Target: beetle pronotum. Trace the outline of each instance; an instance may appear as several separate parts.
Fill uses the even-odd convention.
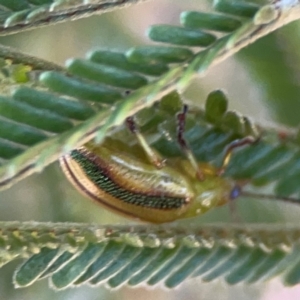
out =
[[[127,147],[114,139],[107,139],[101,146],[90,142],[66,155],[60,159],[61,166],[68,179],[80,192],[111,210],[132,217],[145,221],[156,223],[163,223],[202,214],[216,206],[223,205],[239,195],[239,187],[235,181],[220,176],[228,164],[233,149],[245,144],[253,143],[254,139],[250,136],[230,144],[224,158],[222,166],[219,170],[207,163],[198,163],[183,136],[187,109],[185,105],[183,111],[177,114],[177,140],[187,159],[180,158],[163,160],[147,143],[145,139],[138,129],[132,117],[128,118],[126,122],[129,129],[138,138],[139,146],[129,153],[123,149]]]

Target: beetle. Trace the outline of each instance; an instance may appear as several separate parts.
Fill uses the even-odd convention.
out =
[[[60,158],[60,164],[69,181],[82,193],[107,208],[117,213],[152,223],[163,223],[200,215],[213,208],[227,203],[239,196],[240,186],[233,180],[221,176],[229,162],[233,149],[256,141],[253,137],[249,136],[231,143],[228,147],[223,160],[222,167],[218,169],[207,163],[198,163],[184,137],[185,121],[188,108],[185,104],[182,111],[177,114],[177,141],[186,158],[173,158],[165,160],[149,145],[137,127],[133,117],[127,118],[126,123],[127,127],[136,137],[139,143],[134,149],[115,139],[108,138],[100,145],[90,142]]]

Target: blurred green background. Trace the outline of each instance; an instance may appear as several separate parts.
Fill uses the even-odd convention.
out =
[[[216,88],[221,88],[227,91],[230,101],[230,108],[252,117],[256,121],[266,126],[298,127],[300,111],[300,67],[300,42],[298,38],[300,31],[300,22],[292,24],[265,38],[244,50],[234,57],[213,68],[205,78],[198,78],[185,93],[185,97],[200,105],[204,102],[206,94]],[[179,14],[184,10],[208,10],[210,6],[199,0],[154,0],[112,13],[48,27],[6,37],[1,37],[0,43],[18,48],[29,54],[63,64],[66,59],[73,57],[84,57],[88,51],[101,48],[124,50],[134,45],[150,43],[143,34],[149,25],[165,23],[170,24],[179,24]],[[230,287],[220,281],[209,284],[203,284],[197,279],[190,280],[174,291],[169,291],[161,287],[149,290],[146,286],[134,289],[123,287],[115,291],[107,290],[104,285],[97,288],[84,287],[58,292],[48,289],[48,282],[44,280],[28,288],[15,290],[12,284],[12,274],[17,262],[0,269],[0,299],[59,299],[73,300],[78,299],[94,300],[99,299],[141,299],[145,300],[182,299],[228,299],[259,299],[270,300],[276,299],[275,294],[282,299],[300,299],[300,288],[284,289],[279,281],[275,280],[266,285],[258,285],[250,286],[242,285]],[[29,177],[8,190],[0,193],[0,221],[26,221],[77,222],[122,224],[129,221],[106,211],[85,199],[75,191],[63,176],[56,162],[40,174]],[[286,204],[239,200],[237,204],[237,211],[243,222],[297,222],[300,209]],[[221,221],[232,222],[228,207],[223,207],[197,219],[185,221],[181,223]]]

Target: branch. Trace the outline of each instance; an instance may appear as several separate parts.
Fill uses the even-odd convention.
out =
[[[80,1],[56,0],[48,4],[32,5],[29,3],[25,5],[26,9],[22,6],[19,9],[17,0],[11,4],[6,8],[13,11],[4,10],[3,13],[7,15],[7,17],[0,20],[0,35],[6,35],[16,33],[35,28],[77,19],[88,17],[96,14],[100,14],[134,4],[143,2],[147,0],[94,0],[90,1],[86,4],[85,0]],[[4,4],[5,8],[8,4]]]

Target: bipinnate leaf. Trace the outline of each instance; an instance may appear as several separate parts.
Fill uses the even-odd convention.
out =
[[[64,68],[5,47],[0,46],[0,188],[6,188],[34,172],[39,171],[62,155],[94,138],[96,143],[108,138],[136,142],[123,125],[125,118],[134,114],[141,131],[146,138],[151,136],[151,145],[166,158],[183,156],[176,137],[176,116],[183,104],[180,94],[197,74],[204,75],[210,67],[222,61],[258,39],[290,22],[299,18],[299,1],[282,0],[263,6],[237,1],[216,1],[215,10],[222,13],[182,12],[180,19],[182,26],[154,25],[148,30],[148,35],[153,41],[165,44],[134,47],[125,52],[98,50],[91,53],[87,59],[71,59]],[[230,225],[218,224],[193,227],[169,226],[102,226],[81,224],[5,223],[0,224],[0,266],[19,258],[26,259],[14,274],[15,287],[25,287],[40,279],[48,278],[52,287],[59,289],[87,284],[92,285],[105,284],[113,288],[126,284],[131,286],[163,284],[172,289],[190,278],[198,277],[206,283],[220,277],[229,284],[264,282],[276,276],[281,276],[284,284],[292,286],[300,282],[299,247],[300,227],[290,225],[244,224]],[[224,175],[236,181],[248,183],[241,195],[260,198],[279,199],[299,205],[300,191],[298,181],[300,173],[299,134],[265,128],[236,112],[227,110],[227,97],[218,89],[208,96],[205,108],[191,107],[187,117],[184,135],[197,160],[210,163],[219,168],[227,146],[234,140],[252,137],[256,142],[235,152]],[[140,1],[64,0],[22,0],[18,1],[0,0],[0,33],[7,34],[26,29],[92,14]],[[269,195],[257,195],[255,186],[271,184],[273,188]]]
[[[121,125],[125,118],[152,104],[174,89],[180,92],[187,87],[197,72],[203,74],[210,66],[222,61],[250,43],[288,22],[298,18],[295,6],[288,2],[282,2],[267,6],[267,8],[247,3],[237,3],[229,1],[218,1],[216,5],[216,9],[229,15],[222,17],[215,13],[184,12],[181,17],[182,27],[163,25],[156,25],[149,29],[148,34],[155,41],[171,44],[167,46],[142,46],[133,48],[124,53],[118,53],[106,50],[93,52],[87,60],[75,59],[69,61],[65,72],[48,66],[43,69],[49,69],[40,75],[38,85],[43,85],[43,89],[28,87],[26,97],[23,85],[16,88],[12,96],[1,100],[0,114],[9,120],[16,121],[29,131],[35,128],[34,136],[40,135],[39,139],[32,137],[32,145],[25,144],[11,131],[11,138],[4,132],[0,138],[2,150],[2,167],[0,167],[0,187],[5,188],[34,172],[39,171],[65,153],[95,137],[96,142],[101,142],[109,132],[110,128]],[[235,122],[235,134],[243,135],[246,127],[251,131],[245,116],[243,124],[239,121],[241,117],[229,112],[224,115],[224,128]],[[54,1],[51,6],[68,10],[77,9],[77,1]],[[14,112],[24,108],[28,116],[25,118]],[[221,33],[217,37],[205,31],[212,28]],[[197,50],[194,43],[197,39],[205,49]],[[8,106],[13,112],[13,116],[7,114]],[[132,91],[127,97],[124,88]],[[48,138],[39,130],[48,131]],[[44,99],[52,103],[48,105],[43,104]],[[153,75],[153,79],[149,80],[145,75]],[[10,123],[5,127],[14,127]],[[16,128],[16,135],[21,129]],[[103,106],[110,103],[111,107]],[[93,1],[97,6],[99,1]],[[197,34],[193,31],[197,29]]]
[[[190,278],[196,277],[207,282],[219,277],[229,284],[264,282],[276,276],[280,276],[286,285],[295,285],[299,283],[299,241],[300,231],[299,226],[285,226],[270,224],[232,225],[216,224],[193,227],[182,227],[178,225],[166,226],[107,226],[80,224],[59,224],[19,223],[1,223],[1,238],[6,237],[1,253],[1,258],[6,257],[11,251],[4,246],[13,242],[15,251],[21,257],[27,257],[25,261],[16,271],[14,278],[14,282],[17,287],[25,287],[42,278],[48,277],[53,288],[59,289],[86,284],[94,285],[105,284],[113,288],[126,284],[132,286],[144,283],[150,285],[163,284],[169,288],[174,288]],[[28,243],[32,247],[24,247]],[[22,245],[17,246],[20,241]]]

